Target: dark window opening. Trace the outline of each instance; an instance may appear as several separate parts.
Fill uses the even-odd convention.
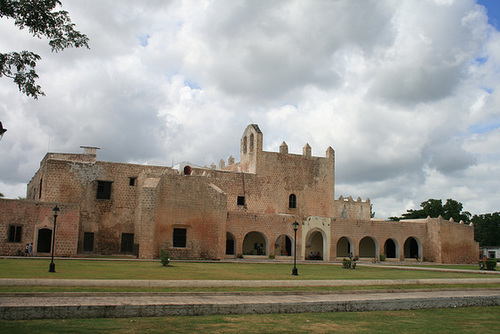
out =
[[[42,197],[42,190],[43,178],[40,179],[39,192],[39,199],[43,198]]]
[[[297,199],[295,194],[291,194],[289,197],[289,208],[296,208],[297,206]]]
[[[22,230],[22,226],[16,226],[12,225],[10,226],[9,227],[9,236],[8,241],[11,242],[21,242]]]
[[[173,233],[173,247],[184,248],[186,247],[186,243],[187,231],[185,228],[174,228]]]
[[[99,199],[111,199],[111,186],[112,182],[106,181],[98,181],[97,191],[96,198]]]
[[[237,205],[240,206],[244,206],[245,204],[245,197],[243,196],[238,196],[237,199]]]
[[[85,232],[84,234],[83,247],[83,251],[86,252],[93,252],[94,250],[94,233],[90,232]]]
[[[191,175],[192,171],[192,168],[189,166],[185,166],[183,171],[184,173],[184,175]]]
[[[137,178],[135,177],[129,177],[129,186],[135,186],[136,184],[136,182]]]
[[[122,233],[121,248],[121,252],[124,253],[133,253],[134,249],[134,234],[132,233]]]

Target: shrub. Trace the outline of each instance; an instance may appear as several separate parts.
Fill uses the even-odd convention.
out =
[[[380,261],[385,261],[386,259],[386,255],[384,254],[380,254]]]
[[[243,254],[239,253],[237,255],[238,260],[239,259],[243,259]]]
[[[168,266],[170,261],[169,254],[169,252],[167,250],[161,249],[159,258],[161,263],[162,263],[162,266]]]
[[[343,261],[343,267],[344,269],[348,269],[352,267],[351,266],[352,262],[350,258],[344,258]]]
[[[497,264],[497,260],[495,259],[487,259],[485,262],[486,271],[487,270],[495,270],[495,268]]]
[[[269,259],[275,259],[275,255],[274,254],[270,254],[269,257]]]

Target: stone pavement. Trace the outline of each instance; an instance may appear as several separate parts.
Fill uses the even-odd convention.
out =
[[[375,280],[349,281],[329,280],[316,281],[312,280],[266,281],[137,281],[76,280],[23,280],[1,279],[0,285],[22,285],[93,286],[148,286],[216,287],[227,286],[252,286],[256,287],[271,286],[330,286],[353,285],[387,285],[388,289],[384,291],[310,292],[232,292],[210,293],[0,293],[0,319],[16,320],[25,319],[60,318],[134,317],[185,315],[239,314],[361,311],[406,309],[500,305],[500,289],[473,289],[474,283],[500,283],[500,277],[491,279],[401,280]],[[471,283],[471,289],[399,291],[393,292],[389,290],[391,284],[428,284],[430,283],[453,284]]]

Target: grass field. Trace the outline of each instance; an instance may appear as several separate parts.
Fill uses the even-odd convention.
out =
[[[483,334],[498,333],[500,328],[500,306],[445,309],[430,309],[403,311],[331,313],[272,314],[252,315],[225,315],[186,317],[182,316],[176,317],[106,319],[55,319],[20,321],[0,321],[0,332],[4,334],[9,333],[118,333],[122,334],[133,333],[288,333],[479,333]]]
[[[291,276],[292,265],[283,263],[255,263],[243,262],[239,263],[199,262],[174,262],[168,267],[162,267],[159,261],[128,261],[56,259],[56,273],[48,273],[50,260],[44,259],[0,259],[0,278],[43,278],[66,279],[132,279],[163,280],[296,280],[355,279],[412,279],[435,278],[483,278],[488,277],[479,272],[475,273],[443,272],[407,270],[392,268],[384,268],[359,265],[356,270],[347,270],[336,264],[298,264],[299,276]]]

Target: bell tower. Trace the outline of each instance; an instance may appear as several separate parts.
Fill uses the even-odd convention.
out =
[[[260,153],[263,149],[263,135],[257,124],[249,124],[245,130],[242,136],[240,144],[240,159],[241,171],[246,172],[250,172],[255,173],[256,171],[257,160]]]

